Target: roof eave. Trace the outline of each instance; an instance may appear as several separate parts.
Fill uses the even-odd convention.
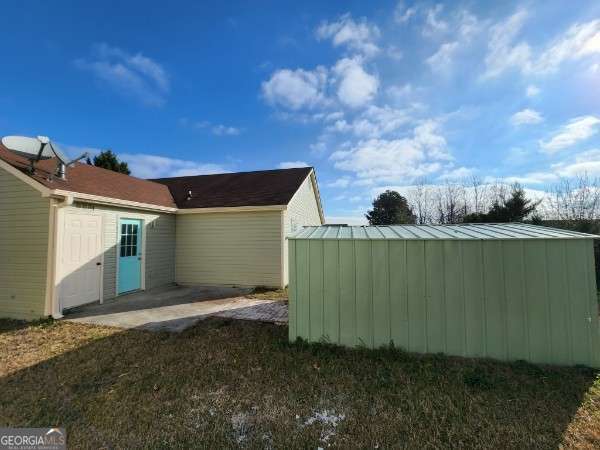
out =
[[[48,192],[51,196],[64,197],[72,196],[75,201],[85,201],[83,202],[114,206],[127,207],[144,210],[157,211],[165,213],[177,213],[177,207],[171,207],[139,202],[89,194],[82,193],[66,190],[55,189]]]
[[[195,208],[191,208],[177,209],[176,214],[195,214],[218,213],[252,212],[269,211],[282,211],[287,209],[287,205],[261,205],[253,206],[248,206],[226,207],[215,207]]]

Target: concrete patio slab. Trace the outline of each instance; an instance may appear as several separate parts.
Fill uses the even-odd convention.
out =
[[[275,300],[254,299],[243,297],[252,289],[215,287],[210,286],[196,287],[168,286],[169,287],[134,293],[116,298],[102,304],[96,304],[80,307],[66,314],[62,320],[99,325],[112,326],[127,329],[137,328],[158,331],[179,332],[210,316],[216,316],[237,319],[277,322],[287,322],[287,303]]]

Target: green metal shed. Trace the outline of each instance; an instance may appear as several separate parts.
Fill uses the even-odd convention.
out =
[[[600,340],[593,251],[593,235],[531,225],[505,224],[362,226],[331,226],[307,227],[289,237],[290,284],[289,289],[289,338],[374,348],[392,343],[410,352],[433,353],[568,365],[577,364],[600,367]]]

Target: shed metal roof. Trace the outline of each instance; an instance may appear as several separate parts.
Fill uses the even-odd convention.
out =
[[[382,239],[405,240],[501,240],[524,239],[585,239],[600,238],[600,236],[561,229],[518,223],[505,223],[501,224],[467,224],[445,225],[401,225],[379,226],[313,226],[305,227],[287,237],[290,239]]]

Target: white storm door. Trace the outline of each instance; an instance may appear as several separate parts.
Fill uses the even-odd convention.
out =
[[[100,300],[101,277],[102,271],[102,241],[101,237],[102,227],[102,217],[97,215],[74,213],[65,213],[61,256],[59,262],[60,266],[61,280],[59,291],[61,308],[65,309]]]

